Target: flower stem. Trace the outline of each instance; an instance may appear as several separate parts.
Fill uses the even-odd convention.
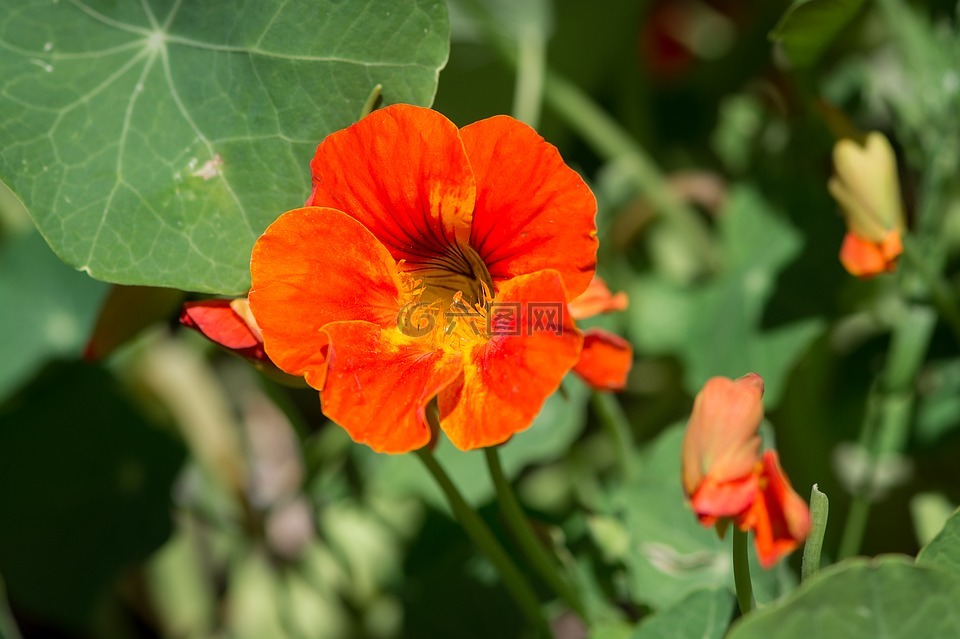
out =
[[[733,566],[736,591],[740,612],[744,616],[752,610],[753,604],[752,587],[747,549],[748,541],[747,532],[733,526],[732,542],[733,546]]]
[[[804,545],[801,569],[801,579],[805,581],[819,572],[824,534],[826,529],[829,510],[829,501],[826,495],[818,489],[818,485],[814,484],[811,491],[810,502],[811,528],[807,539]]]
[[[555,560],[545,549],[533,530],[510,484],[503,471],[497,447],[484,448],[488,467],[497,495],[499,507],[508,527],[533,567],[556,594],[582,618],[586,618],[585,609],[578,594],[560,574]]]
[[[530,28],[518,42],[515,84],[514,89],[513,115],[533,128],[537,128],[540,119],[543,97],[543,89],[546,64],[546,43],[540,28]]]
[[[843,559],[858,554],[866,528],[872,501],[891,487],[891,473],[884,470],[895,466],[908,438],[915,400],[914,380],[924,361],[936,323],[936,313],[928,306],[915,304],[906,307],[899,316],[894,327],[884,368],[871,390],[859,443],[860,448],[869,455],[869,467],[855,488],[841,538],[838,558]]]
[[[553,637],[552,633],[541,611],[539,602],[532,588],[512,560],[474,509],[467,503],[442,467],[427,447],[417,451],[418,456],[442,490],[454,515],[476,546],[484,552],[497,569],[505,585],[528,620],[540,633],[542,637]]]
[[[612,394],[605,392],[594,392],[591,397],[591,403],[602,425],[607,431],[616,451],[617,461],[620,468],[621,476],[626,482],[632,476],[633,442],[629,422],[619,402]]]

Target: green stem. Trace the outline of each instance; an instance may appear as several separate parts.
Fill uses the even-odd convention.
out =
[[[14,620],[13,616],[7,605],[5,590],[5,586],[1,577],[0,580],[0,638],[9,639],[21,639],[21,635]]]
[[[811,528],[804,546],[801,569],[801,579],[804,581],[818,573],[820,568],[822,547],[829,511],[829,501],[826,495],[819,490],[815,483],[811,489],[810,504]]]
[[[530,563],[552,590],[572,608],[582,619],[586,618],[585,609],[577,593],[561,575],[555,560],[545,549],[533,530],[510,484],[503,471],[497,447],[489,447],[484,450],[488,467],[497,495],[498,503],[503,517]]]
[[[382,84],[379,83],[374,86],[361,109],[359,119],[362,119],[374,111],[382,100]]]
[[[543,637],[553,637],[552,633],[542,613],[538,599],[530,585],[478,514],[466,501],[430,451],[426,447],[417,451],[417,455],[431,474],[443,492],[454,515],[476,546],[486,554],[498,571],[506,587],[531,624],[536,627]]]
[[[627,481],[631,478],[634,458],[633,449],[633,440],[629,422],[619,402],[610,392],[594,392],[591,397],[591,403],[602,425],[606,430],[616,450],[617,459],[622,478]]]
[[[514,117],[524,122],[533,128],[538,127],[542,107],[544,78],[546,65],[546,43],[542,34],[538,28],[531,28],[523,37],[519,38],[516,69],[513,110]]]
[[[747,533],[734,525],[732,538],[733,548],[733,562],[734,578],[738,603],[741,615],[745,616],[752,610],[753,602],[752,587],[747,549],[748,541]]]
[[[869,456],[869,467],[863,481],[855,489],[842,534],[838,558],[843,559],[858,554],[867,526],[872,502],[890,485],[881,483],[885,480],[884,466],[896,462],[908,439],[915,400],[914,380],[924,361],[935,327],[936,315],[930,307],[923,305],[911,305],[904,308],[894,326],[888,354],[882,371],[869,396],[865,418],[862,426],[859,445]]]
[[[866,528],[871,505],[871,501],[866,494],[861,492],[853,497],[847,515],[838,552],[838,559],[844,559],[856,555],[859,551]]]

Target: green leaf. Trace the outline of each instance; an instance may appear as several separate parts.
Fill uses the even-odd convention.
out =
[[[724,271],[706,286],[691,290],[662,280],[643,280],[631,290],[631,337],[641,350],[654,354],[678,353],[685,365],[684,383],[688,392],[695,394],[707,379],[715,375],[737,377],[752,371],[761,375],[765,383],[765,403],[769,408],[777,405],[790,368],[825,325],[819,318],[809,318],[769,330],[762,328],[763,310],[773,292],[777,274],[797,256],[802,242],[799,233],[780,217],[753,189],[741,186],[733,189],[719,217],[719,231],[723,242]]]
[[[191,2],[180,0],[130,2],[63,0],[0,0],[0,174],[27,206],[45,238],[65,262],[102,280],[241,295],[249,286],[248,264],[251,246],[263,229],[283,211],[302,205],[310,189],[309,161],[319,141],[328,133],[353,123],[373,86],[382,83],[385,102],[431,103],[448,51],[448,22],[443,0],[344,2],[333,0],[292,0]]]
[[[843,28],[856,14],[865,0],[795,0],[770,34],[771,41],[781,43],[792,64],[797,67],[807,67],[813,65]]]
[[[835,565],[807,582],[789,599],[752,613],[734,626],[727,639],[808,639],[812,637],[840,637],[847,639],[952,639],[960,635],[960,609],[955,605],[960,597],[960,576],[929,567],[913,565],[906,557],[886,556],[874,560],[854,559]]]
[[[695,591],[675,605],[645,619],[632,635],[630,639],[721,639],[729,624],[733,609],[734,599],[729,591],[722,589],[704,589]]]
[[[0,314],[0,334],[8,337],[0,340],[0,401],[38,370],[47,359],[58,356],[79,357],[94,325],[100,304],[107,292],[107,286],[69,268],[60,262],[38,234],[32,232],[14,237],[0,245],[0,298],[3,310]]]
[[[720,541],[714,529],[702,527],[687,504],[681,487],[680,454],[683,435],[682,424],[666,429],[650,446],[643,450],[636,464],[639,469],[636,479],[627,485],[611,488],[611,498],[615,511],[612,515],[618,518],[629,534],[629,551],[622,560],[627,569],[629,587],[634,598],[656,610],[663,610],[676,605],[698,589],[721,587],[733,594],[732,552],[729,538]],[[771,601],[793,586],[789,572],[783,563],[771,570],[761,570],[751,543],[750,554],[755,597],[762,603]]]
[[[28,387],[6,411],[0,412],[0,560],[0,571],[6,580],[10,600],[20,608],[59,624],[80,629],[92,621],[96,607],[120,573],[145,558],[163,543],[171,529],[171,485],[183,459],[182,445],[168,434],[148,423],[126,398],[116,381],[103,368],[77,363],[53,370]]]
[[[571,374],[563,383],[564,393],[556,393],[547,399],[540,413],[530,428],[514,436],[501,449],[501,459],[504,471],[508,478],[513,478],[526,466],[537,463],[546,463],[562,457],[582,431],[586,421],[586,408],[590,390]],[[420,496],[435,506],[446,508],[442,493],[415,455],[385,456],[370,452],[364,447],[361,454],[371,456],[370,462],[376,466],[374,484],[383,490]],[[459,451],[442,436],[436,450],[436,457],[468,501],[473,504],[482,504],[490,498],[494,490],[482,451]]]
[[[926,546],[921,550],[917,557],[917,565],[933,567],[949,571],[960,577],[960,511],[955,511],[947,521],[940,533]]]

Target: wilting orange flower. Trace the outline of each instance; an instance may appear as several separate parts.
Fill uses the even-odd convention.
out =
[[[704,526],[717,526],[719,531],[731,521],[742,530],[753,530],[758,555],[763,566],[769,567],[794,550],[806,537],[810,527],[808,507],[792,488],[780,465],[776,452],[768,449],[761,457],[758,430],[763,417],[762,397],[763,382],[759,375],[752,373],[736,380],[720,377],[710,378],[697,396],[682,446],[682,475],[684,489],[694,511]]]
[[[895,270],[897,258],[903,251],[901,236],[905,227],[895,155],[886,137],[877,132],[870,132],[861,145],[850,139],[841,139],[834,147],[833,156],[836,174],[827,182],[829,191],[841,206],[848,229],[841,248],[840,259],[845,268],[854,276],[867,277]]]
[[[530,425],[543,403],[579,359],[583,340],[566,305],[586,290],[594,274],[596,249],[595,200],[587,185],[533,129],[502,115],[459,128],[435,111],[406,105],[395,105],[376,111],[353,126],[326,137],[311,163],[315,187],[305,207],[284,213],[257,241],[251,259],[252,287],[248,297],[269,357],[281,370],[302,377],[321,393],[323,412],[356,439],[382,452],[404,452],[422,447],[432,438],[425,411],[435,398],[441,429],[462,450],[499,444]]]

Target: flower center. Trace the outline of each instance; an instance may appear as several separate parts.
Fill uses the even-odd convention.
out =
[[[488,339],[487,312],[492,299],[492,277],[479,255],[470,246],[453,246],[445,253],[417,263],[406,261],[399,265],[405,286],[404,304],[398,316],[398,329],[407,336],[431,339],[434,347],[444,347],[459,350],[474,342]]]

